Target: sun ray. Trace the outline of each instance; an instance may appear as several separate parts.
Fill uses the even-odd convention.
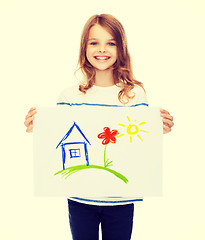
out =
[[[116,136],[119,137],[117,138],[124,136],[126,134],[121,134]]]
[[[142,141],[144,140],[139,136],[141,135],[137,135],[138,138]]]
[[[128,115],[127,117],[128,121],[131,122],[131,121]]]
[[[144,130],[140,130],[141,132],[150,133],[148,131]]]
[[[147,122],[143,122],[139,123],[139,125],[147,124],[145,123]]]
[[[128,116],[126,116],[129,123],[128,124],[118,123],[119,126],[124,127],[126,128],[126,132],[124,133],[119,134],[121,135],[117,135],[117,138],[127,135],[129,136],[130,142],[131,144],[134,140],[133,137],[137,136],[142,142],[143,140],[141,136],[140,137],[140,132],[143,133],[148,133],[150,132],[142,129],[140,129],[140,126],[145,124],[147,123],[143,121],[139,123],[137,123],[137,119],[135,119],[131,121],[130,117]]]

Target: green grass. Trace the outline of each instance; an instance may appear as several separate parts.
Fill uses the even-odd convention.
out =
[[[90,166],[84,165],[79,165],[67,168],[63,170],[57,172],[53,175],[57,175],[60,174],[66,179],[72,174],[77,172],[81,170],[90,169],[97,169],[104,170],[114,175],[123,181],[127,184],[128,180],[126,177],[118,172],[115,171],[107,167],[109,166],[106,164],[105,167],[96,165],[88,165]]]

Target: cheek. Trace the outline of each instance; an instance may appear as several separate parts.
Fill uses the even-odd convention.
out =
[[[113,49],[112,53],[114,57],[115,55],[116,59],[118,55],[117,51],[117,47],[116,49]]]
[[[85,55],[88,60],[89,60],[90,56],[90,54],[89,50],[86,50],[86,51]]]
[[[86,56],[89,57],[93,55],[93,50],[88,47],[86,51]]]
[[[88,48],[85,53],[86,58],[89,63],[92,63],[93,59],[93,55],[92,51]]]

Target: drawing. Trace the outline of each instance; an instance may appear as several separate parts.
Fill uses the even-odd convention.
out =
[[[104,166],[92,165],[89,162],[88,151],[87,144],[92,145],[89,141],[85,136],[78,125],[74,122],[72,126],[56,147],[56,149],[60,146],[61,146],[62,154],[63,166],[63,170],[58,171],[53,175],[57,175],[60,174],[66,179],[72,174],[77,172],[81,170],[90,169],[99,169],[104,170],[110,173],[111,173],[126,183],[128,182],[128,180],[125,176],[118,172],[108,167],[112,166],[112,161],[108,162],[109,160],[108,158],[106,161],[106,151],[108,143],[116,143],[116,136],[119,134],[117,130],[112,130],[111,132],[109,127],[104,127],[103,130],[105,131],[97,135],[99,139],[103,139],[102,144],[105,145],[104,154]],[[65,168],[65,162],[67,157],[66,153],[65,146],[71,146],[72,144],[72,148],[69,149],[69,153],[70,159],[75,158],[80,158],[82,154],[80,153],[80,149],[78,148],[79,144],[83,144],[84,146],[84,155],[85,153],[86,164],[83,164]],[[79,133],[80,132],[81,136],[83,137],[84,141],[83,141],[70,142],[64,141],[68,139],[71,133],[74,129],[75,126]],[[74,149],[73,146],[77,146]]]
[[[111,165],[112,161],[108,163],[109,159],[105,160],[106,159],[106,155],[107,145],[109,142],[114,143],[116,143],[116,137],[119,133],[118,131],[114,129],[115,130],[110,131],[110,128],[106,127],[102,130],[104,130],[104,132],[100,133],[98,136],[99,139],[103,139],[102,144],[105,145],[104,154],[104,167],[113,166]]]
[[[136,122],[136,120],[134,120],[134,123],[131,123],[131,121],[128,115],[127,118],[129,123],[127,127],[125,124],[119,123],[119,125],[126,128],[126,132],[121,134],[117,136],[118,138],[123,136],[127,133],[129,135],[130,139],[130,143],[134,142],[133,141],[133,136],[136,135],[142,142],[143,140],[139,133],[141,132],[148,133],[148,131],[141,129],[140,130],[140,126],[146,124],[146,122],[142,122],[137,125]]]
[[[69,150],[69,153],[70,159],[75,158],[80,158],[84,155],[85,156],[86,164],[88,167],[89,165],[89,159],[88,155],[87,144],[91,145],[89,141],[85,136],[79,126],[74,122],[72,126],[66,134],[59,143],[56,148],[57,149],[60,145],[61,147],[62,153],[63,169],[65,169],[65,164],[66,158],[68,158],[66,153],[66,149],[65,149],[67,146],[72,148],[67,149]],[[67,141],[70,135],[75,129],[79,132],[82,137],[82,139],[81,141],[71,142]],[[84,153],[81,153],[81,149],[79,147],[80,145],[84,145],[83,146]]]
[[[61,140],[57,146],[56,149],[60,147],[62,152],[63,169],[55,173],[54,175],[60,174],[66,179],[72,174],[77,172],[81,170],[90,169],[99,169],[104,170],[113,174],[127,184],[128,180],[125,176],[118,172],[109,168],[114,165],[112,163],[114,162],[109,160],[109,158],[106,158],[107,144],[111,143],[115,144],[117,142],[117,138],[124,137],[127,133],[131,144],[133,141],[133,137],[135,136],[142,141],[143,141],[142,137],[141,137],[140,133],[150,133],[144,129],[140,129],[142,125],[146,124],[146,122],[141,122],[137,125],[136,120],[131,121],[129,116],[127,116],[128,124],[119,123],[119,127],[120,126],[126,129],[123,133],[119,134],[119,131],[115,129],[112,130],[108,127],[104,127],[102,132],[97,135],[98,139],[102,139],[102,145],[105,145],[104,152],[103,160],[104,162],[104,166],[94,165],[89,163],[88,145],[92,145],[89,141],[78,125],[74,122],[72,126]],[[65,161],[71,161],[74,159],[81,159],[85,162],[83,164],[72,166],[65,168]],[[73,140],[69,141],[69,137],[74,130],[80,133],[81,139]]]

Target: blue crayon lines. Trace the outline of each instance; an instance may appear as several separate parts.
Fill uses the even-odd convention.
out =
[[[89,160],[87,144],[91,145],[91,144],[82,131],[78,125],[74,122],[72,126],[61,140],[57,146],[56,149],[59,147],[61,147],[62,155],[63,169],[65,169],[65,163],[67,158],[73,159],[78,158],[84,157],[86,166],[89,166]],[[69,138],[70,134],[74,131],[76,131],[80,133],[81,139],[79,139],[75,141],[69,141]],[[66,150],[67,148],[68,150],[68,151]]]

